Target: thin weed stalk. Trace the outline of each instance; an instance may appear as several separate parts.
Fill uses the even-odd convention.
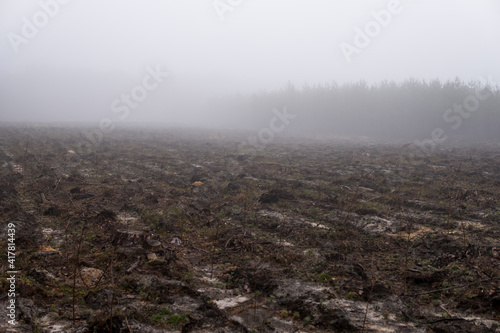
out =
[[[463,236],[463,240],[464,252],[467,248],[466,231],[465,223],[466,222],[462,222],[462,226]]]
[[[85,230],[87,226],[87,220],[85,220],[84,224],[81,231],[78,243],[77,251],[76,255],[76,259],[74,267],[73,277],[72,296],[72,312],[73,326],[74,326],[76,319],[75,314],[76,292],[76,284],[77,272],[79,271],[80,257],[81,249],[83,241]]]
[[[370,290],[366,306],[365,311],[362,328],[362,333],[366,332],[365,331],[366,324],[369,307],[371,300],[375,282],[374,284],[373,269],[373,261],[374,263],[373,254],[372,257],[372,275],[370,281],[371,287],[370,285]]]
[[[109,327],[110,333],[113,333],[113,309],[114,303],[115,289],[114,268],[114,262],[116,245],[115,245],[112,252],[110,262],[110,267],[111,287],[111,291],[110,312],[110,317],[109,319],[110,325]]]
[[[211,262],[210,265],[211,266],[210,271],[210,279],[212,279],[213,278],[214,264],[216,248],[216,244],[219,236],[219,229],[220,225],[219,220],[217,217],[215,220],[215,228],[213,236],[212,244],[212,248],[210,262]]]
[[[412,227],[413,223],[409,223],[407,227],[407,233],[406,246],[405,253],[404,272],[404,289],[403,294],[406,294],[407,290],[407,282],[408,264],[408,260],[410,247],[411,241],[411,235]]]

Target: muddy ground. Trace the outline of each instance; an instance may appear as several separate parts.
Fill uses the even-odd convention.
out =
[[[103,143],[92,144],[78,128],[4,127],[0,129],[0,189],[2,292],[0,315],[5,319],[8,292],[7,223],[16,224],[16,331],[21,332],[450,332],[500,332],[500,225],[500,145],[456,148],[440,147],[424,156],[416,146],[399,143],[383,145],[339,139],[277,139],[258,150],[240,146],[246,137],[228,133],[158,129],[117,130],[105,136]],[[2,329],[6,330],[7,319],[1,321]]]

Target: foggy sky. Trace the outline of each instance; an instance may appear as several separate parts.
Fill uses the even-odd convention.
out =
[[[132,1],[62,0],[58,11],[26,44],[20,44],[16,53],[9,38],[13,33],[22,37],[23,17],[32,22],[34,15],[42,10],[40,4],[57,1],[0,0],[0,121],[57,120],[99,121],[103,117],[110,116],[110,105],[115,99],[143,81],[147,67],[160,65],[171,74],[142,104],[143,112],[131,113],[125,121],[187,121],[175,109],[188,106],[201,113],[206,97],[216,94],[245,93],[267,89],[279,89],[289,82],[296,85],[365,80],[370,83],[386,79],[400,81],[408,78],[449,80],[458,77],[466,82],[481,76],[500,80],[500,50],[498,36],[500,29],[500,2],[493,0],[400,0],[399,10],[371,41],[367,48],[362,48],[347,61],[340,47],[341,43],[353,44],[357,28],[364,30],[366,24],[375,20],[373,14],[387,9],[391,1],[359,0],[220,0],[234,5],[231,11],[225,11],[223,21],[213,5],[219,0],[167,0]],[[87,73],[90,78],[82,80],[82,73]]]

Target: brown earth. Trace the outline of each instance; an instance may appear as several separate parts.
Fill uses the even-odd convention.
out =
[[[455,148],[443,147],[428,155],[419,154],[418,148],[339,141],[332,142],[276,138],[274,142],[248,156],[237,149],[244,137],[226,135],[224,139],[212,140],[210,131],[193,133],[177,130],[116,130],[97,145],[83,140],[78,128],[37,128],[3,127],[0,132],[0,215],[2,223],[2,292],[7,293],[7,223],[15,223],[17,281],[16,285],[17,315],[20,332],[362,332],[499,332],[500,312],[500,202],[500,146],[492,144],[481,147]],[[2,317],[8,298],[0,298]]]

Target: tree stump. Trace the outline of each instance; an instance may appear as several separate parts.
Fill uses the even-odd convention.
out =
[[[153,252],[158,251],[162,248],[162,243],[159,241],[158,240],[146,239],[143,243],[143,248],[145,249]]]
[[[147,232],[140,230],[119,229],[114,232],[112,239],[112,244],[122,246],[137,246],[141,245],[150,238],[151,234]]]

